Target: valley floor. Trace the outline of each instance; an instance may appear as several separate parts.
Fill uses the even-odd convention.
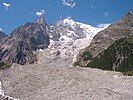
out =
[[[5,91],[6,95],[9,95],[13,97],[18,98],[21,100],[133,100],[133,77],[128,76],[124,76],[120,73],[117,72],[105,71],[97,69],[73,67],[61,67],[63,68],[50,66],[43,63],[39,63],[41,64],[30,65],[20,66],[22,65],[15,64],[10,68],[4,71],[0,71],[0,81],[2,81],[4,91]]]

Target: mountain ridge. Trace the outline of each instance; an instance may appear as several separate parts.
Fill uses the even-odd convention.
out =
[[[46,23],[44,25],[44,20],[40,17],[37,23],[29,23],[29,22],[24,25],[17,28],[13,30],[13,32],[7,37],[5,41],[2,45],[1,58],[1,62],[3,62],[11,64],[13,63],[26,64],[31,63],[29,64],[36,62],[36,55],[33,53],[38,49],[44,49],[48,47],[49,43],[48,27]],[[40,19],[40,23],[39,21]]]
[[[61,57],[69,57],[64,59],[67,59],[72,58],[78,51],[87,45],[89,45],[89,43],[95,34],[100,31],[104,29],[105,28],[97,28],[90,25],[79,23],[81,22],[77,22],[70,18],[67,18],[62,20],[56,21],[58,22],[53,25],[48,25],[43,15],[38,17],[37,21],[33,23],[29,22],[21,26],[20,26],[13,30],[11,34],[7,37],[6,36],[5,42],[3,42],[1,49],[1,62],[6,64],[9,65],[13,63],[16,63],[24,65],[25,64],[31,64],[37,62],[38,58],[37,57],[38,51],[44,50],[48,48],[49,50],[50,51],[52,52],[53,48],[54,48],[53,54],[51,55],[55,55],[54,54]],[[84,45],[85,42],[83,41],[89,41],[85,44]],[[57,45],[55,49],[53,46]],[[81,44],[78,46],[79,42]],[[51,48],[48,47],[52,47],[51,46],[53,47]],[[73,51],[74,49],[74,53]]]
[[[80,52],[77,57],[77,62],[80,61],[85,64],[86,62],[83,61],[84,57],[83,59],[82,57],[86,51],[87,52],[88,52],[92,54],[92,57],[96,57],[99,53],[106,49],[111,45],[117,40],[122,39],[120,38],[131,37],[133,34],[133,14],[130,12],[128,12],[122,19],[116,22],[111,24],[109,27],[104,30],[100,32],[96,35],[94,37],[89,46]]]
[[[76,66],[77,65],[81,66],[98,68],[106,70],[114,70],[122,72],[129,75],[133,75],[132,73],[132,69],[133,67],[131,59],[132,59],[131,54],[132,56],[132,48],[133,44],[127,42],[128,40],[132,41],[133,31],[133,13],[129,12],[128,12],[122,19],[116,22],[111,24],[109,27],[95,35],[89,46],[81,51],[78,55],[77,58],[77,60],[74,65]],[[127,50],[127,53],[125,53],[126,51],[124,50]],[[124,45],[120,44],[123,43]],[[122,56],[123,55],[125,56]]]

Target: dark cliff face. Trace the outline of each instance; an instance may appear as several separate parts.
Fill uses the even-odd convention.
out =
[[[83,61],[84,57],[83,58],[84,53],[88,52],[93,56],[91,57],[95,57],[104,50],[108,48],[111,45],[117,40],[121,39],[122,38],[129,37],[133,36],[133,14],[131,10],[130,12],[125,15],[122,19],[110,25],[109,27],[102,31],[97,34],[93,39],[89,47],[88,47],[80,52],[77,57],[77,62],[80,61],[80,62],[85,64],[86,62]],[[89,62],[89,59],[88,60]]]
[[[3,51],[2,54],[2,60],[3,62],[12,64],[13,63],[17,63],[22,65],[27,64],[31,64],[35,62],[36,60],[37,62],[37,59],[35,53],[33,53],[29,45],[26,40],[21,40],[23,41],[20,41],[15,44],[10,48]]]
[[[36,56],[35,51],[39,49],[46,49],[50,43],[49,36],[48,31],[49,33],[49,27],[45,21],[44,21],[43,17],[40,17],[37,21],[36,23],[27,23],[24,25],[17,28],[12,32],[10,36],[8,36],[4,42],[1,48],[1,61],[12,64],[12,63],[16,63],[24,65],[25,64],[30,64],[36,62],[37,60]]]

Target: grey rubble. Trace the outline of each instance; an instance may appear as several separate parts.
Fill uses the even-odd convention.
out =
[[[0,78],[2,81],[4,90],[6,94],[16,98],[18,98],[22,100],[132,100],[133,98],[133,77],[125,76],[124,76],[120,73],[117,72],[105,71],[97,69],[86,68],[82,68],[76,67],[78,68],[70,67],[63,67],[61,68],[57,67],[49,66],[43,63],[40,64],[28,65],[26,65],[22,66],[17,64],[13,64],[13,66],[7,70],[3,71],[0,72]]]

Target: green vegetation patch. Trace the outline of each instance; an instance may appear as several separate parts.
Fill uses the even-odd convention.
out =
[[[92,58],[92,54],[90,52],[86,52],[82,55],[83,61],[91,60]]]
[[[133,45],[133,37],[129,38],[127,40],[128,43],[132,43]]]
[[[5,62],[0,62],[0,70],[4,70],[9,68],[10,66],[11,68],[11,64],[3,63]]]

